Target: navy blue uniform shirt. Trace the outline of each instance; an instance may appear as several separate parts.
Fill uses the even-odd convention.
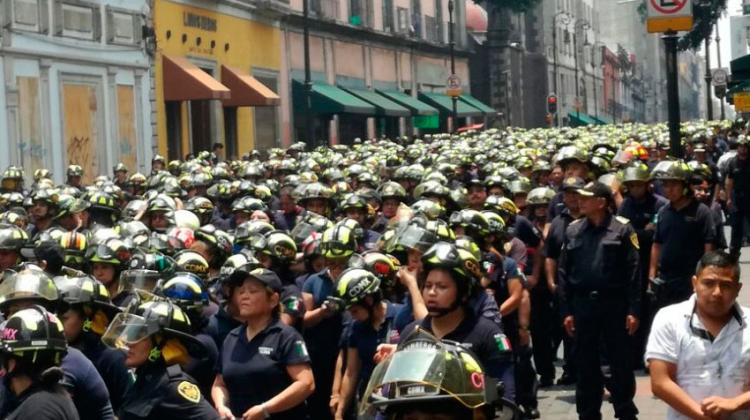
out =
[[[287,367],[292,365],[309,364],[310,360],[302,337],[295,329],[286,325],[277,318],[248,342],[245,325],[243,325],[231,331],[226,337],[217,367],[217,373],[221,374],[229,394],[229,408],[235,416],[240,416],[251,407],[261,404],[279,394],[291,384],[292,380],[287,372]],[[305,402],[284,412],[271,414],[271,419],[304,419],[306,415]]]
[[[110,402],[110,396],[106,385],[93,363],[78,349],[69,346],[66,356],[62,360],[61,366],[64,372],[63,384],[70,389],[76,409],[82,419],[114,419],[114,412]]]
[[[358,354],[360,361],[360,368],[358,384],[358,394],[361,395],[369,380],[375,365],[373,359],[378,345],[383,344],[397,344],[398,340],[393,339],[398,336],[398,332],[394,326],[394,322],[396,314],[403,305],[386,302],[386,309],[385,320],[378,330],[376,331],[369,320],[364,322],[356,321],[352,323],[348,339],[348,347],[357,349]]]
[[[669,281],[690,279],[694,273],[696,265],[705,251],[705,243],[714,243],[716,231],[711,213],[707,206],[692,199],[689,205],[677,211],[671,204],[661,208],[657,215],[656,231],[654,237],[654,242],[661,245],[661,250],[659,264],[659,276],[663,279]]]

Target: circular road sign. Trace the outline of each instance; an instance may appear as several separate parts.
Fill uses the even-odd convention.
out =
[[[662,14],[666,14],[667,15],[676,13],[683,9],[685,5],[690,1],[688,0],[650,0],[652,7],[657,11]]]

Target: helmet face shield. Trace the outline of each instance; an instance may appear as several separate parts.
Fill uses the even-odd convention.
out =
[[[102,337],[103,343],[109,347],[124,350],[128,350],[130,346],[152,335],[148,329],[148,325],[145,318],[131,313],[118,313],[115,317]]]
[[[160,273],[154,270],[140,269],[135,269],[133,270],[126,270],[121,273],[120,278],[119,291],[138,289],[151,292],[155,287],[160,278]]]
[[[30,270],[26,271],[22,271],[14,275],[8,276],[0,285],[0,303],[13,300],[26,299],[43,299],[49,301],[56,301],[58,298],[58,292],[53,282],[42,273],[37,274]]]

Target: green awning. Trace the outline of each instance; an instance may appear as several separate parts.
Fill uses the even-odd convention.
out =
[[[587,114],[580,112],[569,112],[568,116],[571,126],[578,127],[576,126],[591,125],[598,125],[599,123],[592,117]]]
[[[351,94],[337,87],[322,83],[314,82],[312,86],[311,103],[312,111],[317,114],[353,114],[376,115],[376,110],[374,106]],[[293,80],[293,98],[295,111],[300,112],[304,112],[305,108],[305,87],[303,82]]]
[[[604,115],[594,116],[589,115],[589,117],[599,124],[605,125],[606,124],[613,124],[612,119]]]
[[[473,107],[478,109],[484,113],[488,115],[495,115],[498,113],[495,109],[472,96],[467,94],[462,94],[460,99],[466,102]]]
[[[726,96],[730,96],[738,92],[749,91],[750,91],[750,80],[743,80],[738,83],[733,85],[727,90],[726,95]]]
[[[418,98],[439,109],[442,113],[450,115],[452,112],[452,98],[444,94],[429,92],[420,92]],[[457,102],[457,117],[464,117],[483,116],[483,112],[463,101],[459,100]]]
[[[440,112],[433,107],[405,93],[398,91],[390,91],[376,90],[376,92],[401,105],[411,110],[412,114],[416,116],[425,116],[436,115]]]
[[[733,77],[740,80],[743,79],[750,78],[750,54],[738,58],[730,61],[730,71]]]
[[[397,117],[406,117],[411,116],[411,111],[395,102],[373,91],[361,89],[357,89],[341,88],[353,95],[373,105],[376,110],[376,115],[380,116]]]

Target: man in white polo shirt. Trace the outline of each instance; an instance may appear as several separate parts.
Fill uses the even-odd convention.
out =
[[[649,337],[645,356],[650,372],[653,393],[669,405],[668,419],[750,419],[750,329],[747,325],[750,320],[750,309],[738,306],[736,299],[741,288],[739,265],[726,252],[707,252],[701,259],[692,280],[694,294],[687,300],[661,309],[655,317]]]

